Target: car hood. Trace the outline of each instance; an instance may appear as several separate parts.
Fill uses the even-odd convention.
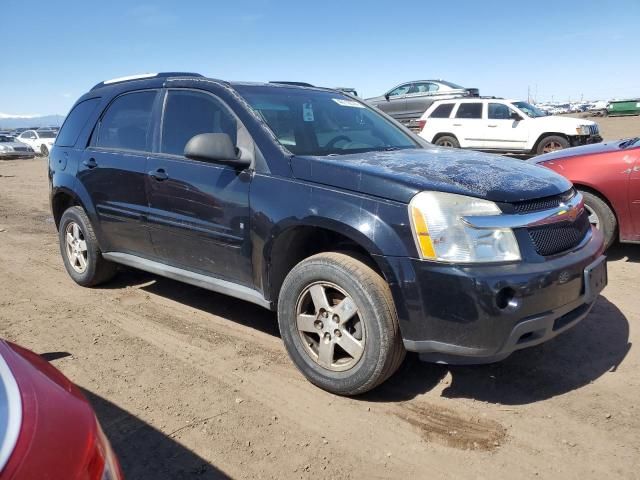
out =
[[[546,124],[558,126],[570,129],[575,127],[579,125],[596,125],[596,122],[589,120],[580,118],[572,117],[568,117],[553,115],[549,115],[551,116],[538,117],[530,119],[540,124]]]
[[[293,156],[291,160],[293,175],[299,179],[406,203],[417,193],[425,190],[440,191],[476,197],[498,202],[515,202],[560,194],[571,188],[571,183],[563,177],[551,171],[521,161],[483,153],[448,148],[428,147],[424,148],[330,156]]]
[[[590,155],[613,152],[621,150],[619,146],[623,140],[618,140],[601,143],[591,144],[587,145],[564,149],[559,150],[535,157],[527,162],[535,164],[553,160],[557,160],[565,158],[569,158],[579,156]]]

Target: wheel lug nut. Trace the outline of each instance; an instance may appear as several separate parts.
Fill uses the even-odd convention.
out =
[[[322,329],[324,326],[322,321],[318,320],[317,319],[314,323],[315,328],[320,329]]]
[[[340,338],[342,335],[341,331],[337,329],[335,330],[334,331],[334,335],[338,338]]]
[[[328,318],[329,314],[328,316],[328,312],[324,311],[324,312],[323,314],[324,318]]]
[[[331,341],[331,337],[330,332],[329,334],[328,332],[324,334],[324,341],[325,343],[329,343]]]
[[[335,323],[339,323],[340,319],[339,320],[339,316],[334,314],[332,318],[332,319]]]

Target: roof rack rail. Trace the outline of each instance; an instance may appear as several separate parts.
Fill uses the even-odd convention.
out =
[[[130,81],[154,78],[184,77],[203,77],[203,75],[197,73],[187,72],[162,72],[158,73],[146,73],[127,76],[120,77],[107,80],[101,82],[95,85],[91,90],[92,91],[98,88],[108,85]]]
[[[305,87],[313,87],[315,86],[311,84],[306,82],[292,81],[269,81],[270,84],[276,84],[287,85]]]

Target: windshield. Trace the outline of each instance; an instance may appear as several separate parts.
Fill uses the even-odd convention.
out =
[[[38,131],[37,133],[40,138],[56,138],[56,136],[55,132],[51,131]]]
[[[237,85],[236,89],[265,121],[276,137],[279,143],[292,153],[298,155],[324,155],[357,153],[371,151],[418,148],[418,144],[399,128],[371,108],[351,98],[336,92],[303,89]]]
[[[545,112],[530,104],[526,102],[520,101],[518,102],[512,102],[512,104],[524,112],[528,116],[532,118],[542,117],[547,116]]]

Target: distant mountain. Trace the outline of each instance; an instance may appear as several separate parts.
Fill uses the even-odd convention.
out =
[[[65,116],[59,115],[13,115],[0,113],[0,129],[8,129],[24,127],[26,128],[33,127],[60,126],[64,120]]]

